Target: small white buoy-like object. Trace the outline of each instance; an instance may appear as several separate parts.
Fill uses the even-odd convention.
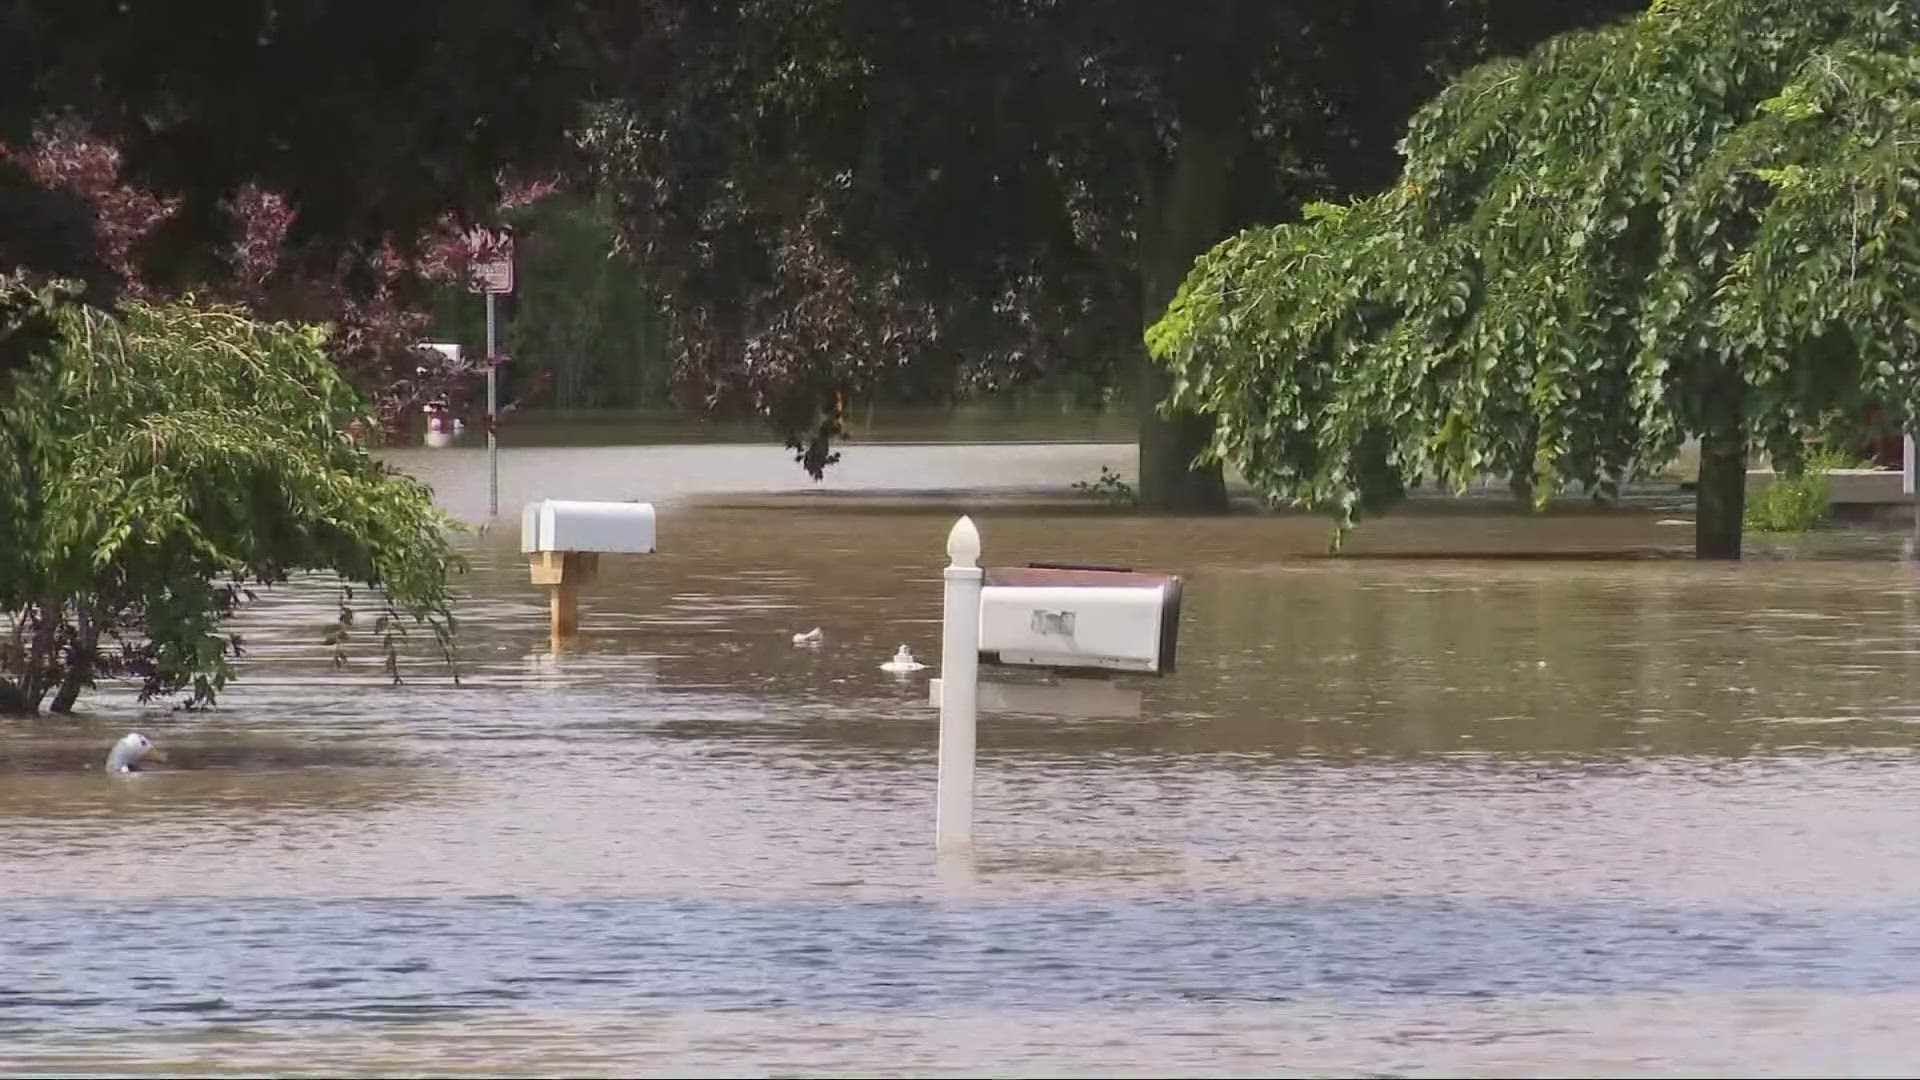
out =
[[[816,627],[804,633],[797,633],[792,636],[792,643],[797,646],[808,646],[821,644],[824,640],[822,628]]]
[[[927,666],[916,659],[907,645],[901,644],[896,653],[891,659],[881,665],[881,670],[893,673],[909,673],[924,670]]]
[[[127,735],[114,744],[107,758],[105,769],[111,773],[129,773],[138,771],[145,760],[165,761],[166,757],[145,735],[135,732]]]

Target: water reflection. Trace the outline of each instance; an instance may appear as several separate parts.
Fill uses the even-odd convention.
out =
[[[1296,754],[1637,750],[1730,753],[1813,745],[1906,745],[1914,712],[1903,703],[1920,662],[1912,568],[1894,561],[1705,567],[1690,563],[1284,558],[1315,540],[1321,523],[1256,517],[1210,521],[998,514],[987,506],[989,560],[1078,559],[1177,569],[1189,577],[1181,675],[1144,682],[1146,719],[1072,723],[1015,717],[996,722],[982,738],[989,747]],[[789,508],[720,508],[682,511],[683,544],[666,555],[608,564],[583,605],[583,634],[554,665],[643,656],[644,679],[682,690],[749,689],[767,700],[751,725],[691,716],[665,731],[705,738],[722,722],[736,739],[787,736],[906,748],[924,743],[924,731],[900,722],[924,700],[924,686],[879,678],[874,669],[903,640],[923,655],[937,654],[939,548],[949,517],[933,514],[808,514]],[[1370,541],[1379,549],[1412,537],[1442,552],[1449,536],[1381,525]],[[519,557],[495,536],[480,573],[511,578]],[[820,624],[829,637],[822,649],[793,649],[791,633]],[[528,609],[525,642],[540,638],[539,621]]]
[[[0,826],[18,828],[59,818],[74,826],[91,822],[115,830],[128,821],[159,817],[203,818],[207,815],[242,815],[253,825],[270,816],[286,826],[296,825],[304,815],[318,812],[363,813],[429,794],[427,779],[406,770],[374,767],[346,771],[330,770],[212,773],[171,769],[113,777],[97,771],[83,777],[45,775],[11,778],[0,789]],[[82,827],[62,833],[63,844],[86,843],[95,836]],[[239,824],[222,823],[209,831],[225,833]],[[16,851],[11,858],[31,853]]]
[[[858,405],[848,418],[848,446],[909,442],[951,444],[1095,442],[1124,443],[1135,438],[1135,415],[1130,408],[1098,409],[971,404],[953,408],[903,407],[870,408]],[[717,419],[698,416],[676,409],[596,410],[577,412],[532,409],[513,413],[500,430],[501,443],[511,447],[585,446],[594,447],[628,447],[638,444],[768,444],[771,437],[764,421],[756,417]],[[461,426],[453,435],[461,446],[485,446],[484,426]],[[434,433],[424,421],[417,428],[422,436]]]
[[[946,446],[873,444],[852,448],[823,482],[812,481],[793,463],[792,454],[776,445],[667,445],[592,447],[569,445],[503,448],[499,453],[501,526],[517,531],[517,507],[542,498],[669,501],[708,494],[804,494],[827,500],[850,493],[920,492],[947,489],[1007,494],[1057,491],[1073,480],[1094,478],[1102,466],[1131,468],[1133,446],[1113,444],[1010,444],[964,448],[965,454]],[[489,473],[485,449],[458,448],[393,450],[382,456],[432,485],[441,504],[458,517],[475,523],[488,521]],[[671,543],[672,521],[662,521],[661,543]]]
[[[74,1071],[99,1062],[124,1075],[432,1072],[435,1076],[579,1075],[610,1068],[629,1075],[740,1072],[742,1062],[771,1075],[870,1073],[948,1075],[975,1072],[956,1063],[987,1060],[998,1073],[1047,1073],[1070,1061],[1077,1073],[1122,1076],[1254,1074],[1270,1076],[1375,1075],[1817,1075],[1843,1057],[1853,1075],[1903,1075],[1911,1058],[1888,1044],[1920,1004],[1918,995],[1762,991],[1698,994],[1688,999],[1731,1037],[1717,1041],[1700,1039],[1697,1014],[1663,993],[1551,998],[1404,999],[1377,1003],[1320,1002],[1309,997],[1261,1004],[1026,1010],[1017,1015],[959,1008],[936,1014],[845,1012],[798,1008],[739,1011],[668,1010],[552,1013],[530,1009],[472,1008],[450,1016],[311,1024],[291,1033],[217,1026],[147,1035],[137,1042],[113,1033],[76,1038],[61,1052],[36,1053],[30,1061],[48,1071]],[[1881,1041],[1840,1051],[1805,1034],[1839,1028],[1882,1033]],[[1615,1025],[1633,1038],[1615,1038]]]
[[[459,1029],[468,1048],[505,1023],[589,1072],[642,1059],[717,1067],[746,1058],[869,1069],[886,1048],[801,1037],[744,1018],[790,1018],[817,1035],[823,1021],[915,1030],[944,1043],[957,1016],[984,1039],[964,1059],[1037,1064],[1084,1040],[1089,1022],[1119,1039],[1108,1047],[1147,1045],[1144,1064],[1212,1071],[1222,1040],[1257,1064],[1297,1044],[1301,1025],[1361,1047],[1360,1061],[1398,1049],[1402,1068],[1435,1063],[1407,1044],[1420,1025],[1368,1032],[1361,1019],[1491,1009],[1511,1032],[1516,1019],[1599,999],[1627,1003],[1587,1022],[1618,1022],[1646,995],[1705,1003],[1765,995],[1795,1003],[1834,997],[1913,1001],[1913,946],[1898,939],[1912,908],[1827,912],[1602,904],[1544,905],[1404,899],[1226,903],[1199,898],[1184,902],[842,902],[529,903],[511,900],[147,905],[138,909],[19,906],[10,915],[20,972],[0,994],[0,1024],[20,1014],[58,1016],[103,1059],[153,1057],[99,1037],[149,1028],[172,1029],[177,1053],[231,1046],[255,1062],[309,1067],[345,1042],[401,1056],[414,1069]],[[282,963],[207,967],[192,962],[215,946],[282,957]],[[687,1046],[660,1027],[711,1040],[730,1025],[753,1032],[765,1044]],[[27,1049],[27,1062],[72,1060],[73,1046]],[[1429,1028],[1427,1042],[1459,1042],[1459,1021]],[[78,917],[97,928],[86,940],[70,941],[65,928]],[[1109,1019],[1126,1014],[1142,1025],[1123,1035]],[[380,1060],[378,1052],[335,1064],[360,1069]],[[1244,1022],[1263,1014],[1274,1029],[1259,1035]],[[507,1060],[533,1066],[525,1042]],[[1870,1059],[1899,1060],[1884,1048],[1866,1047]]]
[[[1570,559],[1569,553],[1674,552],[1689,539],[1664,514],[1410,515],[1368,525],[1346,559],[1326,559],[1324,522],[1280,517],[1148,517],[1006,501],[1006,488],[915,503],[881,493],[775,496],[716,449],[721,499],[666,501],[658,556],[603,560],[576,639],[550,650],[543,604],[508,528],[473,535],[457,687],[420,641],[393,687],[368,654],[338,672],[318,639],[337,598],[327,581],[291,582],[242,618],[253,651],[219,711],[172,715],[108,695],[79,729],[53,722],[0,735],[0,1066],[61,1071],[916,1071],[1719,1071],[1911,1064],[1904,1018],[1918,999],[1909,928],[1920,911],[1920,812],[1890,794],[1911,785],[1920,610],[1902,533],[1849,532],[1769,550],[1749,565]],[[1188,578],[1179,675],[1138,682],[1146,705],[1133,720],[992,716],[982,723],[977,852],[959,865],[937,865],[931,850],[934,722],[923,684],[877,670],[899,642],[936,656],[943,537],[959,509],[979,515],[990,561],[1086,560],[1177,571]],[[671,497],[697,480],[647,471],[668,459],[620,453],[557,477],[591,497]],[[1060,483],[1080,461],[1044,450],[1022,461],[900,446],[939,474]],[[110,739],[136,725],[176,748],[177,769],[116,787],[96,769]],[[825,644],[795,649],[791,634],[819,625]]]

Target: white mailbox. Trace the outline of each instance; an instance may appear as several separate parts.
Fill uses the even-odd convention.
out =
[[[987,568],[980,603],[980,656],[982,663],[1073,670],[1137,672],[1163,675],[1174,672],[1182,589],[1178,576],[1120,569],[1033,564],[1023,568]]]
[[[656,549],[655,508],[648,503],[545,500],[524,506],[522,518],[522,552],[528,556],[531,583],[550,590],[550,627],[555,642],[578,629],[578,594],[580,587],[591,582],[597,574],[600,554],[650,554]]]
[[[649,503],[546,500],[526,505],[523,511],[522,553],[561,552],[628,554],[650,554],[656,549],[655,508]]]
[[[1182,593],[1180,577],[1118,568],[1035,564],[1019,568],[981,568],[981,535],[970,518],[962,516],[946,537],[947,565],[943,571],[940,669],[928,692],[939,711],[935,832],[937,850],[971,842],[978,717],[982,709],[1076,716],[1139,716],[1141,690],[1085,677],[1130,672],[1164,675],[1174,672]],[[1069,676],[1050,685],[987,682],[980,678],[983,663],[1048,668]]]

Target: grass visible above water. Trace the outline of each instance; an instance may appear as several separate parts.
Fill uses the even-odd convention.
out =
[[[1810,456],[1798,476],[1779,475],[1768,487],[1747,502],[1743,527],[1752,532],[1791,533],[1809,532],[1822,526],[1831,515],[1832,492],[1829,474],[1836,469],[1851,467],[1855,463],[1850,456],[1835,450],[1821,450]]]

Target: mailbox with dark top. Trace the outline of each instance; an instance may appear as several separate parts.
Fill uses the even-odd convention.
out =
[[[1175,670],[1182,592],[1179,576],[1109,567],[1050,564],[989,568],[978,566],[982,540],[970,517],[961,517],[948,533],[943,581],[940,674],[929,683],[929,703],[939,707],[935,846],[945,849],[971,842],[978,713],[983,711],[1071,717],[1136,717],[1141,714],[1142,690],[1109,677],[1123,672],[1165,676]],[[1025,680],[991,681],[980,678],[984,664],[1046,669],[1068,677],[1040,682]]]
[[[1174,575],[1117,568],[1034,564],[1023,567],[986,568],[980,602],[980,659],[983,664],[1049,668],[1064,672],[1126,672],[1165,675],[1174,672],[1182,591],[1181,579]]]

